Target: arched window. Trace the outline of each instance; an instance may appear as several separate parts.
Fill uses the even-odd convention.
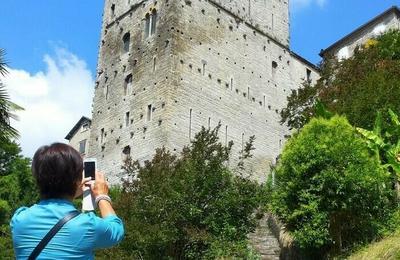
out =
[[[157,17],[157,13],[156,9],[154,9],[152,10],[151,21],[151,31],[150,35],[151,35],[155,34],[156,30]]]
[[[123,163],[125,163],[130,159],[131,155],[131,147],[129,146],[127,146],[123,148],[122,155],[122,159]]]
[[[125,78],[124,91],[124,95],[130,94],[132,91],[132,74],[130,74]]]
[[[151,14],[147,13],[145,17],[145,38],[147,38],[150,36],[154,35],[156,31],[157,15],[157,10],[155,9],[154,8],[151,12]]]
[[[127,33],[123,36],[122,42],[123,40],[123,53],[125,53],[129,52],[130,46],[130,34],[129,32]]]
[[[278,63],[276,61],[272,61],[272,76],[274,77],[276,73],[278,67]]]

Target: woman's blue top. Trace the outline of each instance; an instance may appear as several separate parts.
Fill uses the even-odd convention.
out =
[[[66,223],[54,237],[49,242],[37,259],[94,259],[93,250],[100,248],[110,247],[121,241],[124,235],[124,228],[121,219],[114,215],[109,215],[104,218],[97,217],[93,212],[81,214]],[[41,240],[56,223],[66,215],[76,209],[70,201],[59,199],[50,199],[48,200],[43,200],[31,207],[21,207],[15,213],[10,223],[12,232],[15,255],[17,259],[27,259],[31,253]]]

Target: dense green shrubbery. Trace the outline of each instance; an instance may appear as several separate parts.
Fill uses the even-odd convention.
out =
[[[31,205],[38,200],[38,194],[36,188],[30,169],[30,160],[20,155],[20,148],[15,142],[9,141],[0,141],[0,259],[13,259],[13,253],[11,235],[9,225],[10,218],[13,212],[18,208],[24,205]]]
[[[371,40],[368,44],[359,48],[351,58],[339,62],[335,59],[327,59],[322,62],[321,67],[321,77],[313,87],[308,83],[298,90],[294,90],[292,94],[288,98],[288,103],[287,107],[281,111],[282,123],[285,122],[292,128],[300,128],[308,122],[315,115],[315,111],[314,107],[316,100],[322,101],[330,111],[341,115],[345,115],[353,126],[361,127],[367,129],[372,129],[377,111],[381,111],[385,119],[389,117],[387,115],[388,107],[398,114],[400,113],[400,88],[399,84],[400,80],[400,31],[390,31],[378,37],[376,40]]]
[[[282,218],[293,235],[299,247],[311,253],[322,254],[329,251],[334,252],[350,247],[355,243],[370,240],[378,234],[380,225],[384,222],[391,211],[392,192],[389,175],[381,166],[376,157],[371,157],[365,144],[345,118],[336,116],[331,119],[314,119],[302,129],[299,134],[291,138],[285,147],[276,172],[276,188],[273,194],[272,208]]]
[[[128,162],[126,169],[130,179],[124,182],[122,193],[118,201],[114,204],[118,213],[124,220],[126,231],[126,237],[120,246],[114,249],[104,251],[96,255],[104,257],[123,258],[128,256],[146,259],[214,259],[220,257],[257,258],[255,254],[249,249],[247,241],[247,234],[255,228],[256,221],[254,211],[259,207],[259,187],[257,183],[233,174],[227,167],[232,144],[227,147],[220,144],[218,138],[218,128],[211,131],[204,129],[197,134],[190,147],[185,148],[179,157],[172,154],[164,149],[158,149],[152,161],[148,161],[142,166],[135,162]]]

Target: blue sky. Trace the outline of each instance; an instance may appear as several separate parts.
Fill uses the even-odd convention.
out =
[[[20,113],[20,121],[13,123],[21,133],[20,142],[25,155],[31,156],[38,146],[54,141],[62,141],[64,137],[82,115],[90,116],[90,110],[92,98],[103,7],[103,0],[1,0],[0,17],[0,47],[6,50],[10,68],[10,75],[2,81],[6,83],[13,100],[27,109]],[[314,63],[319,61],[319,52],[367,21],[394,5],[400,6],[400,0],[290,0],[291,26],[291,49],[300,55]]]
[[[46,68],[42,58],[46,54],[53,54],[55,46],[66,48],[86,62],[93,73],[96,67],[97,51],[101,25],[101,18],[103,7],[103,0],[1,0],[0,19],[0,47],[6,49],[9,62],[11,67],[23,69],[33,73]],[[291,48],[299,54],[315,63],[319,61],[318,53],[320,49],[325,48],[351,31],[390,7],[394,5],[400,5],[400,0],[290,0],[291,6]]]

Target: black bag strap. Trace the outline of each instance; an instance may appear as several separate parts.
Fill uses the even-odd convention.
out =
[[[35,260],[50,241],[65,224],[72,219],[80,214],[78,211],[73,211],[57,222],[53,227],[45,236],[39,243],[36,247],[32,252],[28,259],[29,260]]]

